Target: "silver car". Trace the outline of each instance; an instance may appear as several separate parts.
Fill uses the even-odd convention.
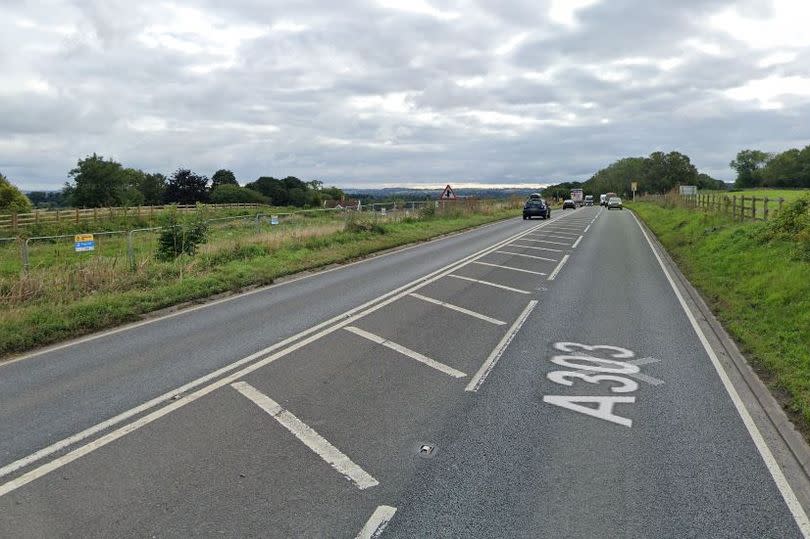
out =
[[[608,210],[613,209],[618,209],[623,210],[622,202],[620,198],[618,197],[610,197],[607,203],[607,208]]]

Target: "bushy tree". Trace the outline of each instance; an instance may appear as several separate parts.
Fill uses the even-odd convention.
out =
[[[145,173],[138,184],[138,189],[143,196],[143,204],[148,205],[159,205],[163,203],[164,195],[167,185],[166,177],[160,173]]]
[[[753,150],[747,149],[739,152],[734,160],[729,163],[729,166],[737,172],[737,176],[734,187],[741,188],[755,187],[761,182],[761,170],[771,157],[768,153],[758,150]]]
[[[231,185],[227,184],[217,186],[212,189],[210,198],[212,203],[218,204],[229,203],[261,203],[265,204],[269,203],[269,199],[257,191],[236,185]]]
[[[31,203],[28,198],[0,172],[0,213],[25,213],[31,211],[32,207]]]
[[[76,167],[68,173],[72,181],[67,182],[63,191],[71,205],[78,207],[97,207],[120,206],[131,196],[133,174],[125,172],[121,164],[93,153],[94,154],[78,161]]]
[[[222,185],[232,185],[237,186],[239,185],[237,181],[233,172],[229,170],[225,169],[221,169],[216,171],[213,175],[211,179],[212,184],[211,185],[212,190]]]
[[[171,260],[183,254],[194,255],[199,244],[206,243],[208,236],[208,225],[205,214],[199,207],[197,211],[182,217],[175,208],[171,208],[161,218],[162,227],[158,241],[157,258],[161,260]]]
[[[178,169],[171,177],[168,181],[164,195],[165,201],[169,203],[188,204],[194,204],[198,202],[208,202],[209,198],[208,185],[208,178],[194,173],[188,169]]]

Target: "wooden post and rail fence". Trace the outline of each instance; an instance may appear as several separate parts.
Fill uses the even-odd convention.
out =
[[[783,207],[785,201],[783,198],[761,197],[719,193],[701,193],[694,195],[682,195],[673,193],[664,195],[647,195],[641,199],[653,200],[667,200],[678,205],[729,215],[732,219],[740,221],[749,220],[755,220],[766,221],[774,217]]]

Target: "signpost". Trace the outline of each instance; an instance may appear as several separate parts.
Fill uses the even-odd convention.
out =
[[[679,187],[681,196],[682,195],[690,196],[697,195],[697,186],[691,185],[682,185],[680,186]]]
[[[86,252],[95,250],[95,243],[93,234],[76,234],[74,237],[74,246],[75,252]]]
[[[637,181],[633,181],[632,183],[631,181],[631,189],[633,196],[633,201],[635,201],[636,191],[637,191],[638,183]]]
[[[270,225],[278,225],[279,223],[279,216],[277,215],[271,215]]]
[[[443,200],[454,200],[457,198],[450,185],[448,183],[439,198]]]
[[[387,208],[383,207],[381,209],[381,214],[382,216],[386,216],[386,209]]]

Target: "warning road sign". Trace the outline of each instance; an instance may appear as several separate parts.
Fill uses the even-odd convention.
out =
[[[443,191],[440,197],[438,198],[443,199],[456,199],[456,196],[453,191],[450,185],[448,184]]]

